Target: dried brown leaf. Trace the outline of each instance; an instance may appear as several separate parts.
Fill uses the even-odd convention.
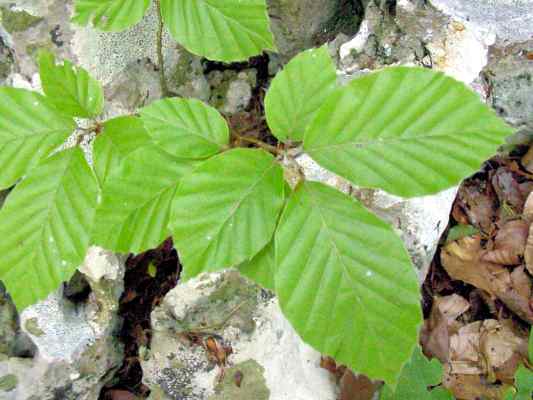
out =
[[[525,271],[524,266],[519,266],[514,269],[511,273],[511,279],[512,285],[520,297],[527,298],[531,298],[532,283],[530,278]]]
[[[532,224],[533,220],[533,191],[531,191],[528,196],[527,198],[524,206],[522,218],[526,221]]]
[[[529,272],[529,273],[533,275],[533,223],[529,226],[529,231],[525,249],[524,254],[525,264],[526,262],[526,267]]]
[[[477,400],[481,399],[492,400],[501,400],[505,392],[506,388],[505,386],[488,384],[482,376],[476,375],[457,375],[449,373],[445,373],[444,380],[444,386],[452,392],[455,398],[465,400]]]
[[[494,245],[492,250],[484,252],[480,260],[505,265],[517,265],[521,263],[521,258],[524,254],[529,228],[529,224],[522,220],[513,220],[505,223],[498,232],[494,240]]]
[[[526,170],[531,173],[533,173],[533,147],[530,147],[528,151],[521,159],[521,163],[525,170]]]
[[[516,175],[511,172],[506,168],[502,166],[497,169],[493,174],[491,181],[494,189],[498,197],[500,204],[501,205],[505,204],[511,207],[516,214],[521,214],[527,195],[524,196],[523,189],[521,189]]]
[[[486,232],[490,231],[491,226],[495,217],[496,202],[492,195],[487,194],[487,190],[483,191],[479,188],[483,185],[479,182],[475,181],[474,184],[461,186],[458,192],[458,203],[464,213],[468,217],[468,221],[457,221],[464,224],[470,224],[480,228]]]
[[[376,391],[380,388],[381,384],[370,380],[365,375],[359,374],[355,374],[351,371],[347,369],[342,377],[340,381],[340,395],[339,400],[372,400]]]
[[[450,336],[458,331],[462,324],[455,319],[468,310],[470,306],[467,300],[457,294],[452,295],[434,299],[431,313],[429,319],[425,321],[421,334],[421,341],[426,355],[430,357],[436,357],[442,362],[448,361],[449,349],[449,340]]]
[[[527,348],[527,335],[518,328],[512,320],[497,321],[492,319],[477,321],[463,327],[450,338],[450,353],[445,375],[445,385],[452,390],[458,398],[475,399],[479,396],[485,396],[484,398],[500,398],[491,396],[500,392],[494,391],[499,381],[510,385],[513,381],[513,377]]]
[[[523,319],[533,324],[533,311],[530,305],[530,301],[529,297],[524,297],[514,287],[511,278],[511,274],[507,268],[497,264],[480,260],[480,255],[482,252],[480,236],[470,236],[448,244],[441,251],[441,263],[452,279],[459,280],[470,284],[489,293],[489,294],[498,298],[510,309]]]

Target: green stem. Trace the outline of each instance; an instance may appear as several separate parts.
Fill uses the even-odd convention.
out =
[[[169,97],[170,93],[167,84],[165,73],[164,59],[163,52],[163,32],[164,26],[162,17],[161,10],[160,0],[155,0],[156,7],[157,11],[158,20],[157,43],[156,42],[157,48],[158,65],[159,71],[160,85],[163,97]]]

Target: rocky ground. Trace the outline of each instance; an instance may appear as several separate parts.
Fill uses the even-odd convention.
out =
[[[435,195],[405,201],[382,192],[359,189],[323,170],[304,154],[297,159],[309,179],[323,181],[357,197],[399,229],[417,268],[424,296],[425,324],[422,337],[425,352],[445,363],[445,383],[459,399],[500,398],[504,385],[511,383],[532,319],[533,242],[528,232],[533,216],[533,199],[527,200],[533,184],[533,152],[529,147],[533,131],[533,0],[397,0],[268,0],[279,54],[268,54],[244,63],[227,65],[203,61],[180,48],[168,37],[164,37],[167,83],[173,94],[206,100],[225,114],[235,130],[253,126],[263,140],[274,142],[261,118],[263,94],[274,74],[298,51],[327,42],[337,63],[339,79],[344,81],[387,65],[420,65],[441,70],[468,84],[518,131],[499,156],[487,162],[479,172],[458,187]],[[231,271],[202,276],[181,285],[178,280],[181,264],[169,241],[145,254],[127,257],[92,248],[78,274],[54,294],[18,315],[0,282],[0,400],[110,399],[195,400],[249,399],[296,400],[370,400],[379,385],[338,367],[301,342],[280,311],[274,296]],[[38,49],[46,48],[83,66],[104,83],[107,102],[106,117],[133,112],[161,96],[154,44],[157,26],[153,10],[134,28],[120,33],[103,33],[71,25],[72,0],[0,0],[0,85],[40,89],[35,58]]]

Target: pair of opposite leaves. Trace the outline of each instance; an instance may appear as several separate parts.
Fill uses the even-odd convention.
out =
[[[17,233],[4,243],[0,272],[10,291],[16,290],[18,304],[27,305],[54,289],[82,261],[91,233],[94,242],[116,251],[141,251],[158,244],[169,232],[169,224],[188,275],[243,263],[240,270],[277,291],[283,310],[302,337],[316,348],[359,371],[394,382],[415,344],[420,317],[417,281],[404,248],[392,229],[350,198],[319,183],[303,183],[289,197],[275,235],[276,222],[288,194],[280,170],[273,157],[261,150],[235,149],[214,155],[228,146],[228,127],[216,111],[194,100],[165,99],[141,110],[141,117],[122,117],[108,121],[94,144],[94,168],[103,192],[98,196],[96,186],[79,150],[69,150],[45,160],[17,186],[0,213],[0,231]],[[383,188],[392,193],[408,196],[431,193],[454,184],[475,169],[511,131],[460,83],[427,69],[393,68],[354,80],[345,87],[335,88],[335,69],[324,47],[298,55],[273,81],[266,100],[267,119],[274,134],[281,140],[304,141],[304,147],[320,164],[360,185]],[[79,116],[95,98],[92,81],[79,70],[71,87],[61,88],[59,81],[68,82],[73,69],[68,64],[54,69],[59,91],[44,88],[49,98],[39,103],[66,101],[65,91],[85,107],[75,111],[72,104],[64,104],[65,110]],[[19,99],[33,94],[17,92],[14,101],[22,114],[34,111],[32,107]],[[29,206],[36,192],[50,195],[45,199]],[[9,133],[27,137],[28,125]],[[24,235],[33,230],[38,233],[27,239]],[[32,280],[29,290],[20,282]],[[6,97],[16,89],[2,89]],[[21,230],[21,221],[31,221]],[[40,117],[34,122],[42,129]],[[9,118],[1,121],[9,128]],[[78,205],[77,196],[86,200]]]

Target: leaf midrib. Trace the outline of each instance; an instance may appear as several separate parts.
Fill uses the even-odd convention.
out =
[[[184,135],[178,135],[178,137],[184,137],[188,134],[199,137],[207,142],[217,146],[220,150],[224,145],[211,140],[207,137],[202,135],[201,133],[197,133],[196,131],[188,129],[187,125],[180,125],[168,120],[153,115],[149,117],[158,122],[165,127],[165,130],[167,130],[169,126],[183,130],[188,133]],[[147,131],[150,132],[150,130]]]
[[[342,267],[342,272],[343,278],[346,277],[352,288],[354,297],[362,311],[359,313],[364,320],[365,324],[372,333],[374,338],[379,336],[373,326],[368,321],[364,314],[365,310],[364,303],[358,295],[357,290],[353,289],[356,286],[353,282],[353,280],[348,272],[349,268],[345,263],[341,254],[341,253],[336,244],[333,237],[334,235],[331,233],[326,221],[325,217],[322,212],[322,209],[319,202],[315,201],[312,190],[308,189],[304,183],[303,188],[308,194],[310,200],[316,208],[320,218],[322,226],[325,230],[336,256]],[[381,352],[377,352],[382,364],[385,362],[384,356]],[[345,336],[343,335],[343,341]]]
[[[270,166],[264,170],[256,181],[249,187],[244,195],[236,202],[228,215],[224,220],[219,226],[215,233],[211,235],[214,239],[219,234],[222,229],[226,224],[233,216],[239,208],[242,203],[245,199],[251,195],[255,188],[264,178],[270,170],[276,167],[277,163],[274,159]],[[201,254],[205,254],[211,247],[216,240],[212,240]]]
[[[461,132],[446,133],[424,134],[418,136],[408,137],[391,137],[372,139],[373,140],[360,141],[352,140],[312,147],[305,149],[308,151],[312,151],[348,146],[354,146],[358,148],[362,148],[374,145],[390,145],[395,143],[424,140],[433,138],[448,137],[471,135],[480,135],[482,132],[466,132]]]

